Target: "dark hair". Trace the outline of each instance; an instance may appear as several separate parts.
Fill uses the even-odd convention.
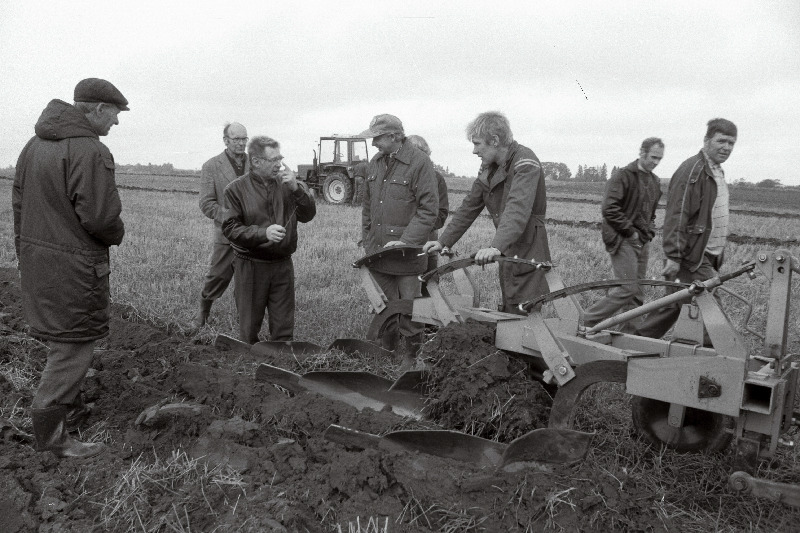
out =
[[[254,157],[262,157],[267,147],[276,149],[280,148],[279,142],[267,136],[255,136],[250,141],[247,148],[247,152],[250,160]]]
[[[663,148],[665,147],[664,143],[660,138],[654,137],[649,137],[642,142],[641,147],[641,152],[647,154],[654,145],[658,145]]]
[[[474,137],[489,142],[494,135],[498,135],[499,145],[503,147],[509,146],[513,141],[513,137],[508,119],[502,113],[496,112],[485,112],[480,114],[472,121],[468,125],[466,129],[466,136],[471,143]]]
[[[734,137],[737,137],[737,126],[732,122],[723,118],[717,118],[710,120],[707,124],[708,128],[704,139],[710,139],[717,133]]]

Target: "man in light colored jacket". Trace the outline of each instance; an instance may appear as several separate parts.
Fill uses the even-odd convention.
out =
[[[209,159],[202,167],[199,206],[204,215],[214,221],[212,232],[213,246],[209,262],[209,269],[205,277],[200,299],[200,309],[194,321],[194,327],[202,327],[208,319],[213,302],[223,294],[233,278],[233,252],[227,239],[222,232],[221,227],[225,212],[224,203],[224,191],[228,184],[249,171],[249,162],[245,152],[248,139],[246,127],[236,122],[225,125],[223,132],[223,141],[226,147],[222,153]]]

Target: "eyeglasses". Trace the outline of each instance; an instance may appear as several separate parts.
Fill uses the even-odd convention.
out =
[[[247,143],[249,139],[248,137],[235,138],[227,137],[225,137],[229,140],[236,143]]]

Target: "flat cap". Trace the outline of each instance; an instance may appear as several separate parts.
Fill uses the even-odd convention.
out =
[[[382,114],[374,117],[372,120],[368,129],[358,135],[360,137],[371,138],[390,133],[404,133],[402,122],[396,116],[388,114]]]
[[[129,110],[128,101],[116,87],[111,83],[105,80],[97,78],[88,78],[80,81],[75,87],[74,92],[74,102],[102,102],[116,105],[121,111],[125,111]]]

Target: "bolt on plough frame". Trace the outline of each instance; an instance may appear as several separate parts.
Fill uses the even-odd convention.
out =
[[[498,261],[518,261],[544,270],[551,293],[520,306],[523,316],[479,307],[479,290],[466,267],[476,264],[472,259],[454,260],[420,276],[430,296],[411,300],[388,301],[367,269],[372,259],[386,253],[418,253],[420,248],[402,247],[360,259],[352,265],[360,270],[361,280],[375,316],[368,330],[368,340],[377,339],[388,319],[397,314],[410,315],[414,321],[439,326],[471,319],[496,324],[496,347],[528,363],[533,376],[552,388],[557,386],[549,423],[551,428],[572,428],[574,412],[583,392],[596,383],[613,382],[625,384],[625,393],[632,395],[633,424],[649,442],[679,451],[719,451],[734,442],[736,453],[730,483],[732,489],[800,507],[800,486],[753,478],[759,459],[773,457],[779,444],[794,446],[784,435],[796,424],[793,409],[797,385],[798,364],[787,351],[787,341],[792,273],[800,273],[800,262],[786,250],[764,251],[735,271],[689,285],[655,280],[636,280],[642,284],[674,287],[673,293],[606,320],[590,328],[582,326],[583,310],[574,295],[580,292],[619,285],[630,284],[633,280],[611,280],[566,288],[552,264],[499,256]],[[744,273],[754,279],[758,270],[770,284],[766,330],[763,335],[748,329],[749,310],[745,319],[745,329],[764,339],[763,355],[751,354],[745,341],[724,312],[714,294],[717,288],[745,301],[721,286]],[[686,300],[671,341],[648,338],[607,329],[659,308]],[[457,294],[444,294],[439,285],[440,276],[453,273]],[[558,317],[543,318],[541,305],[552,301]]]

